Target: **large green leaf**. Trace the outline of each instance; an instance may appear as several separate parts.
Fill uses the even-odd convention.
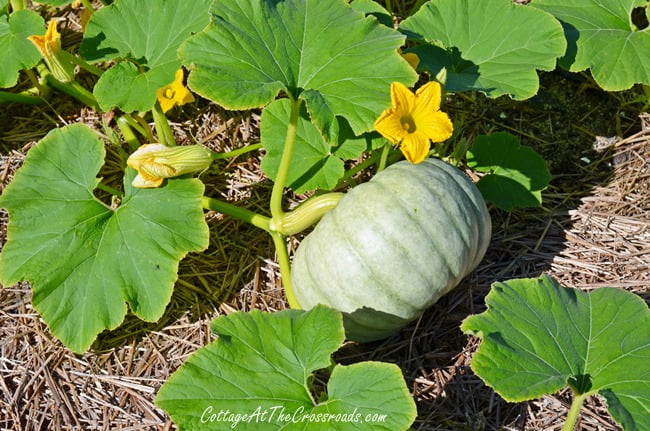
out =
[[[230,109],[245,109],[267,105],[282,91],[306,100],[309,112],[320,114],[316,124],[320,125],[334,123],[333,115],[345,116],[356,134],[370,130],[376,118],[390,103],[390,82],[399,81],[411,86],[418,77],[397,52],[405,37],[397,32],[378,23],[374,17],[366,17],[341,0],[217,0],[212,8],[213,22],[208,28],[188,40],[179,50],[183,63],[193,68],[188,83],[194,91]],[[312,111],[311,103],[327,106],[325,110]],[[329,111],[329,119],[322,118]]]
[[[103,74],[97,83],[94,92],[102,110],[108,110],[114,106],[128,112],[136,110],[150,110],[156,101],[156,90],[172,82],[181,63],[177,55],[177,49],[186,38],[204,28],[209,23],[209,7],[213,0],[195,0],[188,2],[173,0],[121,0],[101,9],[94,13],[87,26],[86,32],[80,48],[81,55],[90,61],[102,61],[127,58],[130,63],[120,63]]]
[[[66,5],[73,2],[75,0],[38,0],[35,2],[45,4],[52,6],[61,6]]]
[[[445,84],[446,89],[455,92],[471,90],[481,91],[491,97],[507,94],[518,100],[529,98],[536,94],[539,84],[536,69],[551,70],[555,68],[557,58],[564,54],[566,43],[561,26],[551,15],[527,6],[516,5],[510,0],[432,0],[421,7],[416,14],[400,23],[400,29],[408,34],[410,39],[420,42],[419,46],[408,50],[416,53],[420,58],[419,68],[425,69]]]
[[[44,20],[35,12],[28,10],[21,10],[15,12],[10,15],[0,15],[0,51],[2,54],[2,61],[0,61],[0,88],[6,88],[14,86],[17,83],[19,71],[23,69],[31,68],[37,64],[41,58],[41,55],[35,46],[26,37],[36,35],[41,35],[45,34]]]
[[[632,10],[637,7],[647,7],[647,0],[573,0],[569,2],[562,0],[534,0],[531,5],[552,14],[562,22],[568,43],[566,55],[560,60],[560,64],[571,71],[580,71],[590,68],[595,81],[604,89],[610,91],[624,90],[637,83],[650,84],[650,30],[646,28],[640,31],[634,25],[631,18]]]
[[[155,321],[161,316],[170,298],[177,275],[178,263],[187,252],[203,250],[208,245],[208,232],[201,205],[203,186],[197,179],[171,179],[160,189],[133,189],[130,184],[136,172],[129,168],[124,181],[125,193],[118,208],[109,208],[92,194],[99,181],[96,176],[104,160],[105,151],[96,134],[84,125],[71,125],[51,132],[29,152],[23,165],[0,198],[0,205],[9,211],[8,239],[0,256],[0,281],[6,286],[21,280],[28,280],[32,283],[33,303],[55,336],[73,351],[82,352],[88,348],[98,333],[107,328],[114,328],[121,323],[127,311],[126,302],[136,315],[147,321]]]
[[[335,187],[345,171],[343,159],[350,159],[358,157],[366,148],[366,139],[359,138],[355,139],[347,123],[336,123],[336,135],[331,137],[336,141],[336,145],[331,145],[324,140],[318,128],[311,123],[304,108],[299,118],[295,145],[287,180],[287,185],[299,194],[316,188],[330,190]],[[291,103],[288,99],[282,99],[272,102],[263,112],[261,122],[261,132],[262,142],[267,153],[262,161],[261,166],[264,171],[271,179],[275,179],[277,174],[284,147],[290,115]]]
[[[650,430],[650,310],[639,296],[621,289],[601,288],[588,293],[575,289],[564,288],[547,275],[537,279],[520,279],[494,284],[486,299],[488,311],[468,318],[462,324],[463,331],[479,335],[483,341],[472,362],[472,368],[486,383],[508,401],[518,401],[531,399],[555,392],[569,385],[577,395],[601,393],[607,400],[610,414],[627,430]]]
[[[274,313],[265,313],[255,310],[249,313],[240,312],[214,319],[211,329],[219,336],[216,341],[193,354],[179,370],[175,372],[161,388],[156,399],[156,404],[168,411],[181,430],[201,430],[232,429],[263,431],[278,430],[342,431],[351,430],[401,431],[407,429],[416,417],[415,405],[406,387],[400,370],[396,365],[376,362],[365,362],[347,366],[335,365],[327,385],[327,394],[316,394],[320,399],[314,399],[311,393],[314,371],[330,366],[332,352],[338,349],[344,338],[342,318],[340,312],[318,305],[309,311],[288,310]]]
[[[541,191],[546,188],[552,177],[549,171],[547,162],[536,152],[532,148],[520,145],[519,140],[514,136],[505,132],[500,132],[489,135],[478,135],[467,154],[468,166],[480,172],[490,173],[484,176],[477,182],[477,186],[486,200],[490,201],[500,208],[508,211],[517,208],[531,207],[541,205],[542,201]]]

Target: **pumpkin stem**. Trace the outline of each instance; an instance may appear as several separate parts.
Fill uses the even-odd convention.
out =
[[[270,229],[279,232],[286,236],[299,233],[316,223],[329,211],[335,207],[339,201],[344,195],[344,193],[328,193],[322,195],[316,196],[309,199],[293,210],[277,218],[273,217],[270,223]]]

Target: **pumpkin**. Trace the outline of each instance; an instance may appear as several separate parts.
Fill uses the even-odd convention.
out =
[[[343,312],[348,339],[364,342],[385,338],[417,318],[443,295],[453,288],[479,264],[487,249],[491,234],[491,221],[485,202],[473,182],[460,170],[438,159],[428,159],[415,165],[405,161],[391,165],[367,182],[352,188],[300,243],[292,263],[292,286],[296,299],[302,308],[309,309],[320,303]]]

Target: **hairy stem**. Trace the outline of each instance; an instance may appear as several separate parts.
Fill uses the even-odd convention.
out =
[[[292,235],[301,232],[319,221],[323,215],[333,209],[344,195],[343,193],[326,193],[326,194],[315,196],[309,199],[290,212],[285,213],[280,219],[273,218],[271,221],[271,229],[285,235]]]
[[[97,101],[92,93],[91,93],[74,80],[68,83],[61,82],[55,78],[43,63],[39,63],[37,66],[37,70],[46,84],[57,90],[67,94],[91,108],[100,111]]]

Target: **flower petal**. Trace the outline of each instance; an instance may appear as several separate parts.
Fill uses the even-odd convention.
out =
[[[420,115],[414,119],[418,128],[417,133],[435,142],[441,142],[451,137],[453,130],[453,125],[447,114],[441,111],[432,112]]]
[[[399,82],[393,82],[391,85],[391,95],[392,105],[396,115],[399,117],[410,114],[415,106],[416,98],[414,94],[403,84]]]
[[[414,133],[405,137],[400,145],[400,149],[408,161],[415,164],[422,162],[427,156],[429,152],[429,140],[420,133]]]
[[[440,84],[434,81],[430,81],[418,89],[416,93],[416,106],[414,109],[413,116],[422,111],[438,111],[440,108],[442,92]]]
[[[400,119],[400,117],[393,108],[387,108],[374,123],[374,128],[382,135],[394,144],[399,143],[407,134],[402,125]]]
[[[132,180],[132,186],[138,188],[154,188],[158,187],[162,184],[163,180],[162,178],[158,178],[153,180],[148,179],[139,174]]]

